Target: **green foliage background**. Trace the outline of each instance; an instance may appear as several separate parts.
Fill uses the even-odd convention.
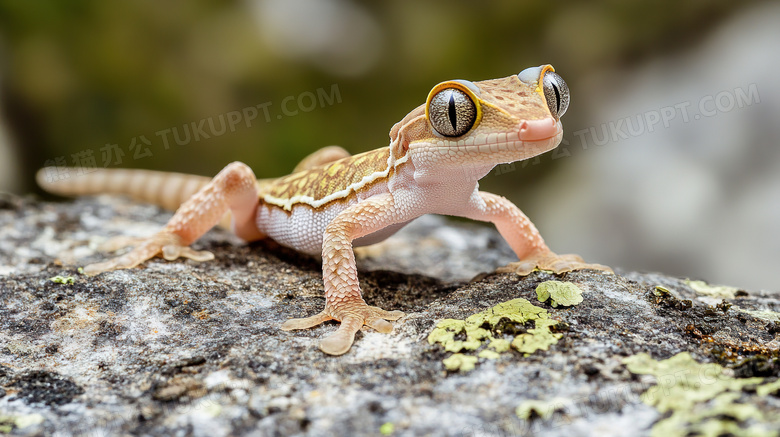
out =
[[[100,147],[115,143],[127,151],[132,138],[143,135],[152,142],[152,157],[125,160],[121,166],[170,170],[212,175],[233,159],[247,162],[260,177],[286,174],[299,159],[323,145],[338,144],[355,153],[385,145],[390,127],[423,101],[431,87],[442,80],[461,78],[477,80],[507,76],[530,66],[551,62],[572,88],[573,103],[563,122],[569,133],[584,121],[577,108],[579,78],[629,64],[661,52],[672,52],[686,46],[745,3],[724,1],[548,2],[399,1],[343,4],[366,13],[379,29],[378,43],[364,56],[378,56],[377,61],[359,73],[339,74],[271,48],[258,23],[256,10],[250,1],[181,0],[171,1],[7,1],[0,1],[0,70],[4,111],[22,154],[28,189],[33,189],[32,174],[48,160],[63,156],[71,166],[73,153],[93,149],[100,165]],[[155,132],[270,101],[276,108],[285,97],[323,88],[337,84],[343,102],[290,117],[259,122],[218,137],[164,149]],[[503,184],[528,188],[554,164],[546,163],[485,184]],[[318,23],[304,8],[296,17]],[[492,187],[504,192],[522,192],[515,188]]]

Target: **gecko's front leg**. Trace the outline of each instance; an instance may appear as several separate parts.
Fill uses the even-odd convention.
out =
[[[392,325],[386,320],[396,320],[403,316],[402,311],[387,311],[380,308],[367,305],[361,295],[352,243],[354,239],[373,233],[393,224],[403,221],[397,214],[391,194],[382,194],[349,207],[330,222],[325,231],[322,250],[323,276],[326,300],[325,309],[320,313],[311,317],[289,320],[282,325],[282,330],[306,329],[332,319],[342,322],[337,331],[320,342],[320,349],[327,354],[338,355],[346,353],[350,348],[359,329],[366,325],[382,333],[392,332]]]
[[[547,270],[559,273],[577,270],[590,269],[612,272],[611,268],[598,264],[587,263],[577,255],[571,254],[559,255],[551,251],[545,243],[538,230],[522,211],[504,197],[486,192],[475,191],[469,203],[465,216],[473,219],[492,222],[519,258],[519,261],[498,269],[499,272],[513,272],[522,276],[527,275],[535,269]]]

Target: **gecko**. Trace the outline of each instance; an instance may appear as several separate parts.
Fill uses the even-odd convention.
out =
[[[611,270],[607,266],[586,263],[578,255],[558,255],[549,249],[536,227],[519,208],[502,196],[480,191],[478,181],[499,164],[525,160],[556,148],[562,138],[561,118],[569,106],[570,96],[567,84],[551,65],[541,65],[504,78],[480,81],[450,80],[435,85],[424,102],[391,128],[387,146],[352,156],[341,147],[329,146],[308,156],[288,176],[258,180],[248,165],[236,161],[226,166],[214,178],[146,170],[102,169],[52,183],[48,167],[37,173],[38,185],[53,194],[72,195],[108,193],[123,194],[176,211],[168,223],[156,234],[136,240],[120,237],[108,241],[107,251],[132,246],[130,252],[83,268],[86,275],[131,268],[159,255],[169,261],[181,257],[203,262],[215,258],[212,253],[188,247],[217,223],[230,228],[239,237],[249,242],[267,238],[303,253],[321,256],[326,307],[318,315],[291,319],[282,324],[281,330],[309,329],[331,319],[341,323],[337,330],[319,341],[319,348],[328,355],[342,355],[351,348],[356,334],[364,325],[387,334],[403,313],[368,305],[362,297],[353,248],[380,242],[416,218],[429,213],[463,217],[493,223],[519,259],[503,269],[523,276],[538,268],[559,273],[581,269]]]

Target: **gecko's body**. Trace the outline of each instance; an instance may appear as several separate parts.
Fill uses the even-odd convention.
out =
[[[182,204],[165,228],[153,236],[142,240],[131,252],[103,263],[86,266],[85,273],[92,274],[135,266],[159,254],[169,260],[182,256],[198,260],[212,259],[211,253],[194,251],[187,246],[228,215],[236,235],[248,241],[269,238],[299,251],[322,256],[326,304],[320,315],[286,321],[282,329],[304,329],[335,318],[342,326],[319,345],[328,354],[343,354],[350,348],[356,332],[365,324],[383,333],[393,330],[387,320],[398,320],[403,313],[368,306],[361,297],[352,247],[381,241],[418,216],[431,213],[460,216],[494,223],[521,261],[512,266],[521,275],[539,267],[559,272],[583,268],[606,268],[585,263],[574,255],[558,256],[548,249],[535,227],[519,209],[504,198],[478,190],[478,183],[496,164],[527,159],[557,147],[562,137],[560,118],[568,106],[568,87],[550,66],[541,66],[501,79],[478,82],[448,81],[435,86],[425,102],[392,128],[389,146],[354,156],[339,148],[328,146],[303,160],[291,175],[276,179],[257,180],[247,165],[238,162],[230,164],[212,179],[178,174],[127,170],[106,170],[53,184],[45,180],[46,168],[39,172],[39,183],[49,191],[62,194],[123,193],[173,209]]]

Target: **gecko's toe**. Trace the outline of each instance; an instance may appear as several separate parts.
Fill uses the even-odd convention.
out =
[[[162,248],[162,255],[166,260],[171,261],[181,257],[191,259],[195,261],[202,262],[215,259],[213,253],[206,251],[197,251],[187,246],[173,245],[167,245]]]
[[[578,270],[598,270],[610,273],[614,273],[610,267],[598,264],[586,263],[580,256],[573,254],[558,255],[552,252],[543,252],[526,258],[518,262],[512,263],[496,270],[500,273],[515,273],[521,276],[526,276],[536,269],[548,271],[558,274]]]
[[[376,318],[394,321],[399,319],[405,315],[404,312],[396,310],[390,311],[385,310],[381,308],[374,306],[370,306],[371,314]]]
[[[114,237],[110,238],[98,246],[98,250],[102,252],[113,252],[124,248],[129,247],[135,246],[141,243],[145,239],[139,237],[119,236]]]
[[[390,333],[393,329],[393,325],[386,320],[382,319],[375,319],[371,320],[368,320],[364,323],[368,326],[381,333]]]
[[[333,318],[323,313],[319,313],[319,314],[312,316],[304,318],[297,318],[288,320],[282,324],[281,329],[286,331],[295,330],[307,329],[318,325]]]
[[[132,242],[139,243],[130,252],[101,263],[93,264],[86,266],[83,271],[90,276],[109,271],[132,268],[160,254],[167,260],[172,260],[182,257],[192,259],[196,261],[207,261],[213,259],[214,255],[207,251],[197,251],[181,244],[181,239],[176,235],[166,231],[162,231],[150,237],[142,239],[123,237],[114,238],[108,242],[113,246],[120,246]]]
[[[391,333],[394,326],[387,320],[397,320],[405,314],[400,311],[387,311],[377,307],[367,305],[362,300],[353,306],[339,310],[331,308],[313,316],[304,318],[291,319],[282,324],[281,329],[286,331],[310,328],[332,319],[342,322],[339,328],[332,334],[321,340],[319,349],[330,355],[340,355],[346,353],[350,348],[354,340],[355,334],[365,325],[381,333]]]
[[[319,346],[322,351],[327,354],[337,356],[346,353],[351,347],[354,341],[355,334],[362,327],[363,322],[359,317],[353,316],[348,316],[343,319],[338,329],[332,334],[321,340]]]
[[[88,276],[94,276],[106,272],[123,269],[133,268],[143,261],[138,261],[131,257],[124,255],[105,262],[91,264],[84,267],[83,269],[83,273]]]

